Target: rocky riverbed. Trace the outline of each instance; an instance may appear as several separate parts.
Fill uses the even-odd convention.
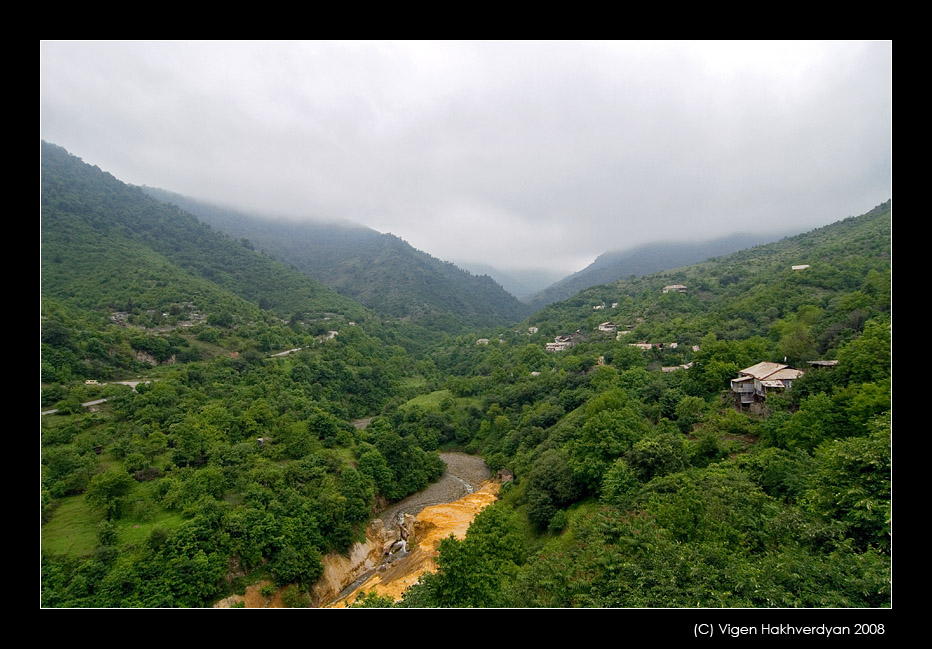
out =
[[[309,593],[315,606],[338,608],[350,605],[362,591],[375,591],[381,596],[399,599],[406,588],[416,582],[424,572],[436,570],[434,561],[440,541],[450,535],[462,538],[477,513],[497,498],[499,483],[490,479],[490,471],[481,458],[462,453],[441,453],[440,457],[446,463],[446,472],[437,482],[382,511],[368,526],[366,543],[355,543],[346,554],[333,554],[323,557],[324,573]],[[244,596],[231,596],[215,606],[228,607],[243,602],[246,607],[274,608],[282,606],[280,592],[269,598],[259,596],[260,583]],[[410,534],[408,547],[387,557],[386,552],[397,545],[399,534],[398,525],[405,520],[406,535]]]
[[[481,457],[460,453],[439,453],[446,466],[446,471],[440,479],[423,490],[412,495],[380,512],[378,516],[388,527],[402,514],[417,515],[426,507],[455,501],[475,491],[484,482],[490,478],[490,471]]]
[[[424,572],[436,570],[434,561],[440,541],[451,534],[458,538],[463,537],[476,514],[497,498],[498,483],[490,479],[489,469],[481,458],[460,453],[441,453],[441,459],[447,464],[447,470],[442,478],[424,490],[412,495],[381,512],[376,527],[383,528],[390,533],[403,519],[407,519],[413,534],[410,550],[391,557],[382,556],[377,564],[359,575],[330,603],[320,602],[326,607],[347,607],[362,593],[373,591],[384,597],[400,599],[405,589],[416,582]],[[368,545],[376,546],[378,534],[373,534]]]
[[[424,573],[436,571],[436,559],[440,542],[451,535],[462,540],[476,515],[485,507],[496,500],[500,484],[495,480],[490,479],[482,482],[454,501],[427,505],[416,504],[418,511],[412,522],[413,540],[409,550],[382,559],[377,566],[363,574],[341,592],[335,600],[325,606],[329,608],[341,608],[349,606],[364,592],[373,592],[382,597],[388,597],[396,601],[400,600],[405,590],[417,582]],[[467,487],[456,481],[449,481],[444,488],[448,495],[458,493]],[[412,516],[403,510],[396,517],[408,521]]]

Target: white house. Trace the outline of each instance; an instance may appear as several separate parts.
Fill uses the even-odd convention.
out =
[[[662,288],[662,292],[665,294],[671,291],[675,291],[681,293],[686,293],[687,287],[684,285],[675,284],[677,285],[668,285]]]
[[[762,362],[739,371],[739,377],[731,380],[731,390],[734,394],[737,402],[743,405],[763,401],[768,394],[790,390],[794,381],[802,376],[803,372],[783,364],[770,362]]]

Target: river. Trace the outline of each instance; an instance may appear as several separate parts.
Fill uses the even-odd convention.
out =
[[[473,492],[484,482],[490,478],[490,471],[482,458],[464,453],[448,452],[439,454],[441,459],[446,465],[446,471],[440,479],[423,490],[409,496],[379,513],[378,517],[388,526],[401,514],[417,515],[426,507],[455,501]]]
[[[452,534],[458,538],[462,538],[476,514],[497,498],[498,483],[490,478],[490,471],[481,458],[461,453],[441,453],[440,457],[445,462],[447,469],[441,479],[420,492],[412,495],[382,511],[378,517],[390,529],[405,514],[416,516],[416,542],[409,553],[396,561],[386,563],[368,571],[343,589],[335,600],[325,606],[332,607],[345,607],[364,591],[374,591],[380,595],[398,600],[406,588],[415,583],[424,572],[437,570],[434,561],[437,554],[436,549],[442,539]]]
[[[439,453],[446,466],[446,471],[440,479],[423,490],[393,504],[378,514],[377,518],[385,529],[395,529],[397,520],[406,514],[417,517],[415,539],[408,554],[390,563],[383,561],[383,539],[368,538],[367,543],[356,543],[346,555],[330,554],[323,558],[324,574],[312,590],[312,599],[323,607],[342,608],[353,602],[362,591],[374,591],[380,595],[398,600],[406,588],[415,583],[424,572],[437,570],[434,560],[439,542],[451,534],[462,539],[476,514],[497,498],[499,483],[490,478],[490,472],[482,458],[462,453]],[[270,597],[261,596],[261,588],[271,582],[265,581],[249,586],[245,595],[235,595],[216,603],[217,608],[243,604],[249,608],[279,608],[284,606],[280,590]]]

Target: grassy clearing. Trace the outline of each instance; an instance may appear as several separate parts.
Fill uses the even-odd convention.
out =
[[[84,556],[93,552],[98,543],[98,529],[104,518],[103,510],[87,503],[83,494],[61,498],[50,520],[41,528],[41,551],[50,554],[62,554],[74,557]],[[120,545],[144,542],[155,528],[161,528],[169,532],[179,526],[184,519],[179,513],[167,512],[152,504],[142,485],[137,484],[124,499],[124,515],[116,521],[117,541]]]
[[[180,513],[165,513],[148,521],[137,521],[129,519],[122,519],[117,522],[118,541],[122,544],[139,543],[146,541],[149,537],[153,529],[160,528],[168,532],[179,526],[184,520]]]
[[[97,544],[97,527],[104,519],[103,513],[87,504],[83,495],[65,497],[61,499],[50,521],[43,526],[41,532],[41,543],[42,551],[48,554],[62,554],[78,557],[91,553]]]
[[[419,408],[430,411],[435,410],[442,410],[444,401],[448,399],[453,400],[452,393],[448,390],[441,390],[417,396],[406,402],[402,407],[404,409],[415,408]]]

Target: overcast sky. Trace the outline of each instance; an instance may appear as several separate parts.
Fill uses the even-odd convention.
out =
[[[892,196],[892,42],[46,42],[40,42],[40,136],[128,183],[153,186],[250,211],[293,218],[346,219],[398,235],[416,247],[444,260],[484,262],[505,270],[549,266],[573,273],[602,253],[652,241],[709,239],[738,231],[801,232],[867,211]]]

